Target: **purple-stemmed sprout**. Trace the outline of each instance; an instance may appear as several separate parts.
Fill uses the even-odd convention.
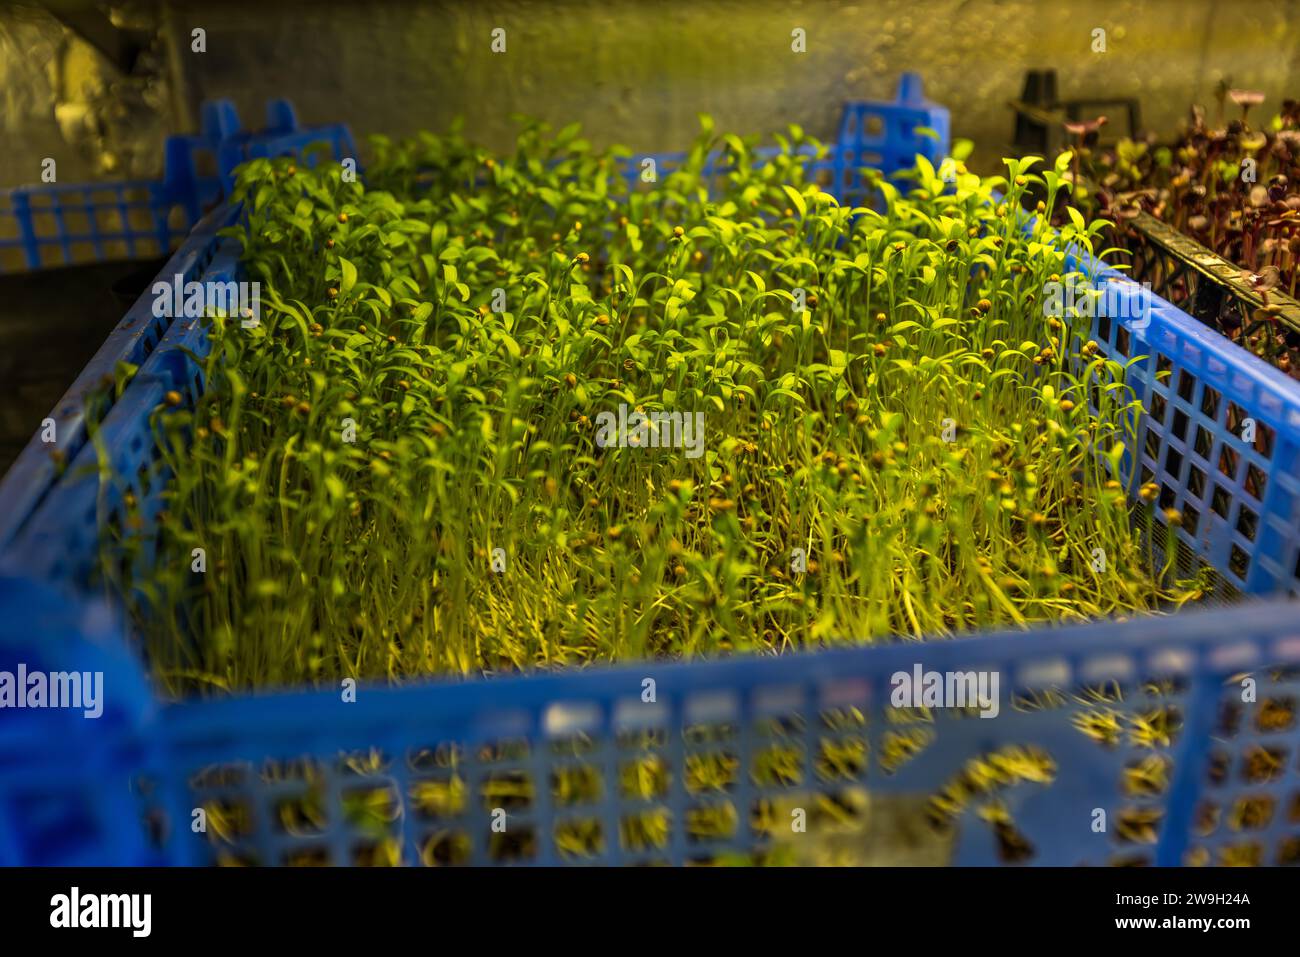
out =
[[[1078,190],[1080,156],[1088,136],[1095,133],[1108,122],[1108,118],[1103,115],[1089,121],[1065,121],[1063,125],[1066,132],[1075,137],[1076,141],[1072,159],[1072,169],[1074,188]]]
[[[1220,154],[1226,150],[1229,140],[1229,135],[1226,129],[1221,129],[1208,130],[1203,148],[1203,154],[1193,151],[1193,157],[1188,160],[1189,164],[1199,159],[1199,180],[1204,185],[1208,185],[1210,180],[1215,163]],[[1189,175],[1196,175],[1196,171],[1189,168]]]
[[[1273,142],[1272,151],[1280,166],[1284,169],[1300,160],[1300,130],[1284,129],[1277,132]]]
[[[1277,284],[1280,276],[1279,271],[1276,267],[1270,265],[1257,272],[1249,270],[1242,270],[1240,274],[1241,279],[1251,286],[1253,290],[1259,294],[1263,305],[1268,307],[1268,290],[1274,288]]]
[[[1296,295],[1297,278],[1300,278],[1300,225],[1292,233],[1287,245],[1287,250],[1289,258],[1288,263],[1290,278],[1289,296],[1294,299]]]
[[[1097,182],[1096,202],[1105,217],[1121,225],[1144,211],[1189,234],[1244,271],[1241,276],[1257,291],[1264,306],[1256,310],[1256,320],[1268,319],[1266,335],[1257,324],[1248,344],[1244,326],[1229,336],[1258,351],[1276,352],[1275,365],[1300,378],[1290,337],[1279,332],[1276,297],[1289,292],[1294,298],[1300,285],[1300,113],[1300,98],[1284,101],[1275,125],[1253,130],[1248,121],[1252,110],[1267,99],[1260,91],[1234,89],[1226,80],[1216,92],[1221,112],[1218,127],[1207,126],[1206,111],[1193,106],[1179,140],[1162,151],[1149,154],[1150,163],[1138,163],[1135,154],[1126,167],[1123,148],[1097,156],[1080,155],[1095,125],[1078,122],[1063,124],[1075,145],[1073,169],[1076,179],[1085,168]],[[1231,175],[1231,168],[1249,157],[1254,159],[1258,180]],[[1223,115],[1228,98],[1242,111],[1230,120]]]
[[[1221,127],[1224,125],[1226,117],[1226,100],[1231,89],[1231,80],[1227,77],[1222,77],[1215,86],[1215,95],[1218,106],[1218,111],[1217,124]]]
[[[1116,205],[1112,212],[1118,219],[1130,220],[1137,217],[1143,208],[1143,200],[1152,201],[1155,197],[1157,192],[1153,189],[1143,189],[1118,194],[1115,198]]]
[[[1229,96],[1235,104],[1241,107],[1242,111],[1241,121],[1243,125],[1247,122],[1248,112],[1251,107],[1263,103],[1266,95],[1260,91],[1237,89],[1229,90]]]
[[[1297,270],[1296,265],[1296,254],[1300,249],[1300,208],[1290,208],[1284,199],[1274,205],[1280,206],[1282,210],[1278,216],[1268,222],[1268,226],[1276,232],[1272,238],[1274,255],[1273,262],[1284,274],[1290,274],[1290,295],[1294,296]],[[1283,176],[1274,179],[1285,179]]]
[[[1203,207],[1208,192],[1205,186],[1200,183],[1193,183],[1179,197],[1179,208],[1175,214],[1175,225],[1180,229],[1187,224],[1190,216]]]
[[[1247,226],[1243,239],[1242,262],[1251,264],[1257,268],[1259,264],[1258,253],[1260,249],[1261,235],[1266,226],[1266,214],[1269,203],[1268,189],[1259,184],[1252,186],[1248,198],[1248,207],[1244,212],[1244,220]]]
[[[1285,205],[1289,187],[1289,181],[1287,177],[1281,173],[1271,178],[1268,185],[1268,195],[1270,200],[1276,204],[1281,203]]]

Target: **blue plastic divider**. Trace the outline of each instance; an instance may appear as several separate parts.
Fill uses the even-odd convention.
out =
[[[32,722],[0,736],[0,862],[501,862],[685,862],[767,850],[805,860],[818,849],[790,836],[792,809],[817,819],[828,799],[863,810],[872,796],[893,794],[923,812],[930,797],[956,785],[970,791],[936,852],[957,863],[998,863],[1021,848],[1030,863],[1286,863],[1300,860],[1300,825],[1290,808],[1300,772],[1296,703],[1300,637],[1293,605],[1275,603],[1138,620],[766,658],[630,666],[467,682],[422,681],[403,688],[363,687],[354,703],[329,690],[187,702],[158,708],[144,691],[142,663],[121,663],[122,720],[93,734],[97,759],[85,762],[77,736],[52,752]],[[1116,311],[1093,319],[1093,338],[1115,359],[1147,354],[1129,377],[1149,411],[1127,475],[1133,490],[1150,471],[1183,510],[1206,506],[1178,533],[1235,585],[1258,595],[1294,590],[1300,535],[1297,452],[1300,447],[1300,387],[1152,294],[1125,284]],[[103,524],[120,514],[128,487],[148,522],[165,476],[155,473],[149,417],[170,388],[195,396],[203,384],[178,345],[204,352],[202,324],[178,319],[160,330],[136,377],[105,416],[100,432],[127,487],[100,486],[94,448],[69,446],[67,473],[52,477],[29,463],[46,451],[30,447],[0,491],[24,495],[0,542],[0,568],[15,579],[0,586],[0,670],[27,653],[35,636],[58,633],[69,649],[92,639],[81,609],[100,607],[84,586]],[[999,676],[998,718],[895,708],[888,703],[891,676],[916,666]],[[215,213],[167,268],[206,279],[238,276],[237,249],[213,235],[234,211]],[[946,135],[947,117],[904,84],[904,104],[849,105],[844,128],[858,131],[869,113],[925,125]],[[122,815],[128,806],[157,826],[124,836],[106,834],[103,807]],[[852,131],[826,160],[845,177],[869,145]],[[664,769],[650,797],[627,792],[625,774]],[[710,756],[731,770],[724,781],[703,782],[691,769]],[[566,773],[599,785],[587,799],[554,785]],[[907,148],[872,142],[883,162],[910,165]],[[28,588],[50,612],[42,624],[22,610]],[[979,819],[1001,809],[1022,841]],[[1255,440],[1246,443],[1231,405],[1256,421]],[[1259,685],[1249,705],[1235,676],[1249,671]],[[935,162],[947,144],[912,133]],[[1037,780],[1011,780],[1007,767],[1035,768]],[[54,838],[44,810],[66,807]],[[1229,471],[1212,474],[1224,449],[1237,455]],[[1229,495],[1225,515],[1213,504],[1216,486]],[[1258,517],[1253,535],[1243,531],[1243,509]],[[505,835],[491,829],[498,809],[506,815]],[[772,777],[777,753],[795,762]],[[1075,261],[1077,268],[1102,276],[1096,263]]]

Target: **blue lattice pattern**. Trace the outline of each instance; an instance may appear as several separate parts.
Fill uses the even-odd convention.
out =
[[[1295,678],[1300,642],[1289,607],[1277,605],[1141,622],[1095,624],[1036,634],[1006,634],[927,646],[906,645],[676,665],[653,664],[557,675],[361,692],[356,707],[340,704],[336,692],[177,708],[168,717],[170,747],[184,760],[172,769],[174,815],[205,807],[226,825],[197,838],[184,833],[176,850],[189,863],[627,864],[752,863],[1165,864],[1234,862],[1238,843],[1255,847],[1250,863],[1293,864],[1300,833]],[[921,661],[928,670],[997,672],[1002,678],[999,716],[891,706],[890,679]],[[1223,763],[1270,782],[1275,803],[1221,821],[1220,847],[1206,845],[1208,787]],[[1272,760],[1261,766],[1253,738],[1223,739],[1219,698],[1238,701],[1238,723],[1269,727]],[[916,840],[894,844],[881,856],[882,831],[871,820],[889,808],[890,822],[910,824]],[[1258,699],[1245,706],[1229,676],[1245,669],[1259,679]],[[654,702],[646,702],[646,679],[654,680]],[[791,825],[804,812],[806,832]],[[1267,661],[1292,670],[1260,669]]]
[[[1296,707],[1300,641],[1291,604],[1273,603],[1144,620],[992,635],[920,646],[913,643],[678,664],[654,663],[498,679],[360,688],[353,703],[334,689],[177,704],[121,722],[98,738],[94,778],[45,756],[8,775],[0,797],[0,860],[13,861],[211,864],[899,863],[1052,864],[1295,863],[1300,831],[1300,735]],[[899,709],[890,702],[893,674],[924,668],[1000,675],[997,718],[981,718],[977,710]],[[108,815],[130,810],[141,823],[134,830]],[[1243,674],[1258,684],[1244,695]]]
[[[223,99],[202,104],[202,133],[167,137],[164,148],[164,174],[161,180],[106,181],[99,183],[31,185],[0,191],[0,274],[97,261],[151,259],[165,255],[189,234],[204,214],[217,204],[233,183],[233,171],[238,164],[257,156],[274,156],[301,151],[308,143],[326,143],[338,159],[357,156],[348,128],[340,124],[302,128],[290,103],[279,99],[267,102],[267,126],[260,132],[242,130],[233,104]]]
[[[1273,667],[1252,673],[1253,690],[1246,687],[1243,676],[1224,683],[1211,713],[1216,717],[1208,750],[1190,770],[1198,795],[1192,807],[1184,863],[1223,866],[1300,865],[1300,749],[1297,737],[1297,704],[1300,700],[1300,668]],[[1242,701],[1248,689],[1252,700]]]
[[[1176,536],[1238,591],[1256,594],[1300,592],[1300,396],[1295,383],[1282,373],[1227,342],[1218,333],[1194,321],[1172,305],[1113,270],[1090,265],[1081,269],[1103,288],[1112,283],[1120,290],[1092,320],[1092,335],[1102,351],[1119,363],[1131,363],[1126,380],[1144,404],[1137,444],[1126,460],[1131,491],[1151,481],[1160,487],[1156,513],[1163,524],[1165,509],[1176,509],[1183,519]]]

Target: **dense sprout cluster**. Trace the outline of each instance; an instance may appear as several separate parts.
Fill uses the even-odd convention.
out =
[[[1225,316],[1226,330],[1236,342],[1295,377],[1300,377],[1300,334],[1279,324],[1269,292],[1283,292],[1294,298],[1300,278],[1300,103],[1288,99],[1274,117],[1252,122],[1249,111],[1263,100],[1256,92],[1223,89],[1216,122],[1209,121],[1198,107],[1173,143],[1159,146],[1154,139],[1124,140],[1106,151],[1080,145],[1082,171],[1090,178],[1095,195],[1081,195],[1083,206],[1122,223],[1144,210],[1191,237],[1242,269],[1242,275],[1261,295],[1263,307],[1249,324]],[[1078,124],[1083,139],[1088,124]]]
[[[874,186],[881,210],[842,205],[804,175],[818,146],[793,129],[776,157],[756,162],[754,141],[704,131],[681,167],[629,187],[617,151],[596,152],[571,127],[554,135],[532,124],[509,155],[494,155],[452,134],[376,144],[377,160],[358,183],[331,166],[257,159],[242,170],[237,192],[248,218],[229,232],[242,244],[248,276],[263,283],[260,325],[214,316],[204,395],[193,410],[173,395],[154,419],[171,470],[159,552],[144,572],[123,570],[120,541],[110,543],[112,573],[133,598],[154,668],[172,691],[440,673],[467,674],[608,660],[784,649],[1147,611],[1196,596],[1196,584],[1171,581],[1168,556],[1152,557],[1132,516],[1117,470],[1137,414],[1121,367],[1100,354],[1081,319],[1044,314],[1044,284],[1063,279],[1065,243],[1091,247],[1101,223],[1024,224],[1019,202],[1031,187],[1057,197],[1067,162],[1035,176],[1032,162],[1009,161],[1009,176],[980,180],[956,158]],[[703,415],[702,451],[597,442],[599,416],[619,409]],[[709,151],[720,151],[727,171],[705,177]],[[206,572],[191,571],[194,548],[206,552]]]

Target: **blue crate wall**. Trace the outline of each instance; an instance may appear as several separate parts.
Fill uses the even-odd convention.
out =
[[[1230,344],[1219,333],[1190,321],[1179,309],[1112,269],[1071,257],[1071,266],[1090,276],[1099,288],[1115,288],[1110,302],[1091,319],[1091,335],[1105,355],[1129,366],[1126,380],[1143,406],[1136,442],[1126,460],[1130,492],[1151,481],[1160,487],[1155,516],[1168,529],[1164,509],[1179,510],[1183,523],[1174,529],[1175,535],[1235,589],[1249,594],[1300,593],[1300,401],[1296,384],[1285,374]]]
[[[169,477],[159,458],[154,429],[154,413],[163,406],[165,393],[176,390],[194,403],[203,389],[201,371],[183,350],[202,356],[207,352],[207,330],[203,320],[185,317],[169,321],[151,352],[144,356],[133,379],[97,427],[95,442],[84,438],[45,504],[38,508],[4,557],[20,556],[19,564],[29,573],[54,582],[81,583],[90,581],[96,569],[102,529],[109,527],[143,549],[137,560],[147,563],[152,557],[152,538],[137,531],[154,528],[162,503],[161,491]],[[209,230],[190,238],[197,248],[183,248],[174,259],[185,281],[225,282],[239,278],[239,246],[235,240],[215,237],[215,227],[228,216],[218,215],[208,224]],[[152,316],[152,293],[145,292],[132,310]],[[115,477],[101,483],[103,474]],[[102,462],[98,445],[107,456]]]
[[[922,813],[954,783],[966,782],[967,798],[942,820],[940,855],[951,863],[1063,865],[1223,863],[1293,864],[1300,860],[1300,731],[1295,716],[1300,640],[1292,605],[1277,603],[1154,619],[992,635],[920,646],[913,643],[682,664],[647,663],[513,678],[424,682],[401,688],[363,686],[350,704],[335,689],[173,705],[158,717],[151,812],[170,821],[166,839],[141,854],[183,864],[565,864],[816,863],[835,849],[880,862],[862,836],[881,795],[905,797]],[[890,704],[892,676],[920,664],[938,671],[996,670],[1001,677],[997,718],[937,709],[900,710]],[[999,781],[995,768],[1018,755],[1037,756],[1042,773],[1033,779]],[[1242,705],[1240,683],[1227,680],[1244,670],[1259,679],[1257,705]],[[1000,806],[1016,837],[1006,841],[979,813]],[[219,823],[198,834],[188,826],[197,808]],[[726,772],[708,779],[692,770],[712,756]],[[629,787],[630,775],[653,768],[649,788]],[[985,789],[961,775],[983,761]],[[808,813],[806,834],[791,827],[799,809]],[[656,682],[653,702],[644,696],[647,676]],[[841,818],[841,830],[825,831],[830,816]]]
[[[1203,751],[1189,770],[1196,792],[1182,795],[1180,815],[1187,823],[1186,847],[1180,861],[1196,865],[1258,866],[1275,864],[1293,866],[1300,864],[1300,770],[1294,713],[1286,710],[1300,700],[1300,668],[1275,667],[1255,672],[1261,694],[1258,704],[1244,703],[1241,675],[1226,676],[1206,709],[1212,721]],[[1296,632],[1292,629],[1280,641],[1296,646]]]
[[[153,193],[183,206],[194,218],[194,228],[177,234],[186,239],[159,274],[164,282],[178,275],[186,282],[210,275],[214,268],[235,268],[228,258],[212,264],[217,251],[216,230],[234,221],[236,210],[222,204],[198,221],[198,216],[210,198],[220,198],[229,186],[234,166],[251,158],[300,153],[307,143],[319,143],[339,160],[357,156],[348,128],[340,124],[303,128],[287,100],[268,101],[266,128],[259,132],[244,132],[232,103],[220,99],[203,104],[203,135],[170,137],[167,146],[167,176],[162,183],[148,184]],[[15,463],[0,480],[0,498],[8,506],[0,515],[0,555],[61,475],[69,475],[73,481],[94,472],[94,457],[85,455],[87,397],[112,380],[119,361],[138,366],[158,347],[173,320],[152,315],[152,291],[143,293],[51,412],[57,441],[46,444],[39,430]],[[0,208],[8,195],[53,197],[102,187],[70,186],[53,188],[30,187],[0,195]],[[152,441],[148,435],[126,437],[116,454],[137,454]],[[198,174],[205,156],[214,162],[217,173],[211,177]],[[86,567],[85,541],[79,539],[70,555],[81,556],[81,567]],[[23,242],[41,245],[47,241],[29,236]],[[49,238],[50,244],[68,239],[66,234]],[[64,532],[79,535],[76,529],[65,527]],[[168,244],[155,248],[155,252],[166,251]],[[319,153],[304,160],[314,163]],[[118,184],[117,189],[128,190],[131,186]]]
[[[1300,734],[1294,710],[1300,688],[1300,633],[1291,604],[1275,603],[1161,618],[992,635],[920,646],[913,643],[689,663],[647,663],[521,677],[360,687],[354,703],[332,690],[189,702],[125,713],[90,742],[49,737],[46,749],[10,751],[0,801],[0,863],[129,864],[337,863],[480,864],[816,862],[830,847],[871,854],[859,835],[873,812],[865,793],[906,797],[922,812],[976,761],[988,768],[1014,754],[1043,755],[1041,776],[969,789],[957,813],[943,815],[942,857],[958,864],[1296,863],[1300,852]],[[889,704],[892,676],[920,664],[938,671],[996,670],[1000,677],[998,718],[936,709],[901,710]],[[52,639],[95,636],[63,596],[37,588]],[[141,681],[108,633],[100,660],[118,680]],[[979,813],[996,803],[1015,828],[1009,843]],[[691,773],[695,761],[720,757],[726,774],[707,780]],[[1244,671],[1259,680],[1255,704],[1243,705],[1239,676]],[[651,788],[628,789],[629,773],[653,767]],[[73,664],[56,653],[46,667],[89,667],[83,649]],[[806,838],[790,826],[798,808],[809,814]],[[845,822],[841,831],[823,833],[831,808]],[[563,774],[587,785],[579,791],[558,787]],[[204,830],[194,829],[195,809],[209,816]],[[655,680],[654,701],[645,700],[645,678]],[[1094,831],[1098,808],[1106,813],[1106,830]],[[774,752],[784,757],[779,775],[770,772]],[[0,580],[1,592],[31,583]]]

